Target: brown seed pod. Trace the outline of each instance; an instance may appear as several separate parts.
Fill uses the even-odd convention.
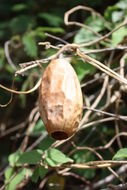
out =
[[[82,94],[79,81],[78,80],[77,76],[73,68],[69,63],[69,59],[65,58],[61,58],[63,59],[58,59],[52,60],[45,70],[42,79],[41,85],[39,91],[39,106],[40,114],[47,130],[50,135],[54,138],[58,140],[62,140],[67,138],[71,136],[75,133],[77,129],[82,116],[82,112],[83,104]]]

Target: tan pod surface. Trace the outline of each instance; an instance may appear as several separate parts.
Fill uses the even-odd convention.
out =
[[[39,108],[41,117],[49,134],[54,138],[58,140],[62,140],[67,138],[71,136],[75,133],[77,129],[82,116],[83,103],[82,94],[79,81],[78,80],[77,76],[73,68],[70,64],[68,59],[64,58],[66,59],[58,59],[52,60],[45,70],[42,78],[42,82],[39,91]]]

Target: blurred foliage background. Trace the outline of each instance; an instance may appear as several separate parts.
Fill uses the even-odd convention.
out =
[[[110,31],[124,20],[127,15],[127,0],[122,0],[118,1],[114,0],[109,1],[103,0],[97,0],[93,1],[87,0],[68,0],[55,1],[49,0],[22,0],[18,1],[14,0],[1,0],[0,3],[0,83],[6,86],[11,87],[15,71],[21,67],[18,64],[47,57],[54,54],[57,51],[53,49],[45,49],[37,43],[44,41],[49,41],[55,45],[62,43],[46,35],[48,33],[59,37],[70,43],[81,43],[90,41],[98,38],[92,32],[86,29],[75,26],[64,26],[64,13],[73,7],[79,5],[89,6],[99,12],[104,16],[105,22],[97,16],[95,20],[88,12],[78,11],[71,16],[71,19],[86,24],[103,35]],[[17,151],[21,148],[29,128],[30,128],[29,137],[29,141],[23,151],[27,150],[41,135],[45,135],[37,146],[39,150],[43,151],[48,149],[54,141],[46,133],[42,121],[39,119],[37,105],[38,92],[37,91],[28,95],[13,95],[13,99],[10,105],[4,108],[0,108],[0,184],[1,186],[8,181],[17,169],[16,163],[17,155],[19,159],[20,153]],[[37,161],[32,162],[35,168],[23,168],[11,182],[6,188],[8,190],[16,189],[16,185],[20,183],[19,189],[37,189],[41,188],[41,182],[46,174],[48,177],[48,183],[58,184],[62,187],[57,187],[44,186],[44,189],[68,189],[77,189],[76,184],[81,185],[82,190],[83,180],[77,178],[75,183],[74,176],[63,177],[56,174],[55,170],[48,171],[43,168],[36,168],[36,162],[40,160],[40,152],[33,150],[35,151],[28,155],[27,164],[31,164],[28,160],[31,158],[31,154],[37,158]],[[86,129],[85,133],[79,134],[76,140],[77,145],[84,146],[82,145],[93,146],[103,145],[103,134],[107,142],[114,134],[114,128],[112,128],[113,122],[109,122],[108,124],[102,124],[98,131],[93,128],[94,134],[91,129]],[[42,74],[40,68],[34,68],[15,78],[15,89],[27,90],[33,87],[35,83]],[[81,84],[93,79],[95,75],[99,73],[95,68],[87,63],[85,64],[75,56],[72,60],[72,64],[76,71]],[[99,48],[115,47],[120,44],[126,45],[127,27],[123,27],[110,35],[110,40],[106,42],[102,41],[100,44],[91,46],[87,48],[82,48],[83,51]],[[70,152],[74,149],[68,145],[68,147],[61,147],[62,150],[78,163],[96,160],[96,156],[87,150]],[[99,180],[109,175],[109,171],[105,170],[101,170],[101,171],[93,169],[89,170],[81,170],[79,169],[72,172],[91,181],[91,183]],[[97,96],[102,84],[102,80],[87,86],[83,90],[84,96],[91,97],[92,102],[92,95]],[[103,62],[107,63],[109,58],[109,52],[105,52],[100,54],[91,54],[92,57]],[[6,104],[10,98],[10,93],[0,89],[0,104]],[[117,68],[119,65],[119,61],[121,56],[121,52],[117,52],[114,56],[116,61],[112,61],[111,68]],[[113,154],[112,155],[109,150],[102,153],[104,159],[112,159]],[[120,107],[121,114],[126,114],[126,103]],[[26,169],[32,181],[27,179],[22,185],[21,183],[24,179],[26,173]],[[105,104],[106,94],[99,104],[98,108]],[[115,105],[109,108],[110,112],[114,111]],[[118,91],[119,88],[117,83],[112,94],[117,89]],[[49,165],[53,164],[48,160],[52,158],[48,157],[47,161]],[[113,153],[118,149],[117,145],[115,145]],[[91,133],[91,140],[89,142],[89,134]],[[9,163],[11,167],[7,169],[6,169]],[[118,179],[114,182],[118,185]],[[57,154],[53,148],[52,152]],[[122,125],[124,130],[125,123]],[[45,68],[46,64],[42,66]],[[127,140],[123,140],[127,143]]]

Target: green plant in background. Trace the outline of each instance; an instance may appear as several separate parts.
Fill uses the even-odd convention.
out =
[[[18,184],[23,180],[26,178],[26,174],[27,174],[27,178],[31,176],[31,180],[36,183],[39,177],[40,177],[42,180],[48,171],[47,167],[46,166],[47,164],[52,167],[56,167],[58,165],[64,164],[69,162],[73,162],[73,160],[68,157],[60,151],[58,149],[50,148],[45,151],[43,153],[43,151],[39,149],[30,151],[28,152],[22,153],[19,151],[16,152],[10,155],[9,158],[10,167],[6,169],[5,174],[5,179],[6,189],[9,190],[15,189]],[[23,168],[25,169],[20,169],[16,173],[14,168],[17,167],[24,165],[24,164],[32,165],[36,165],[35,166],[34,172],[32,169]],[[10,182],[9,181],[10,179],[13,175],[13,179]],[[44,156],[44,160],[43,158]],[[7,183],[9,182],[9,184]]]
[[[95,156],[91,153],[86,150],[79,150],[75,152],[73,156],[74,159],[76,163],[85,163],[89,161],[93,161],[95,160]],[[95,176],[96,172],[95,174],[95,169],[89,169],[91,170],[87,169],[83,170],[82,169],[78,169],[77,171],[75,170],[76,173],[78,173],[83,176],[87,179],[91,179]]]

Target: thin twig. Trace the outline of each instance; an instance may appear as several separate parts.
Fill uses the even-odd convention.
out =
[[[92,51],[92,49],[88,51],[84,51],[86,50],[82,51],[86,54],[92,54],[93,52],[93,54],[106,52],[118,50],[124,51],[122,50],[127,50],[127,46],[122,46],[120,45],[116,47],[103,48],[99,49],[93,49]]]
[[[25,127],[26,123],[26,122],[27,121],[23,122],[15,126],[10,128],[1,134],[0,133],[0,138],[1,138],[14,132]]]
[[[92,111],[97,112],[101,114],[107,115],[115,118],[127,121],[127,116],[124,116],[120,115],[107,112],[97,109],[96,109],[89,107],[84,106],[83,109],[91,110]]]
[[[39,144],[40,144],[41,141],[47,136],[47,132],[43,132],[43,134],[32,144],[25,150],[28,151],[29,151],[33,149]]]
[[[85,47],[90,46],[99,42],[107,38],[111,35],[113,34],[111,33],[113,33],[122,27],[126,26],[127,24],[127,19],[125,19],[124,22],[119,25],[111,31],[105,35],[99,38],[92,41],[86,43],[80,44],[80,47]]]
[[[101,36],[99,33],[92,29],[93,28],[89,26],[78,22],[76,21],[69,21],[69,18],[71,14],[78,10],[83,10],[91,12],[93,15],[93,13],[97,16],[103,18],[101,15],[102,14],[100,14],[93,9],[88,7],[79,5],[80,6],[77,6],[71,9],[65,13],[64,18],[64,23],[67,25],[74,25],[79,26],[85,28],[89,30],[97,36],[101,37],[99,36]]]
[[[87,55],[86,55],[81,51],[77,48],[77,55],[83,58],[83,60],[87,61],[89,63],[102,71],[112,77],[120,82],[125,83],[123,84],[127,84],[127,80],[119,75],[119,74],[115,72],[111,69],[106,66],[100,62],[92,58]]]
[[[0,88],[1,88],[9,92],[11,92],[17,94],[29,94],[35,91],[36,90],[37,90],[41,83],[41,79],[39,79],[39,80],[33,88],[29,90],[25,91],[19,91],[8,88],[1,84],[0,83]]]
[[[112,174],[108,176],[103,179],[100,180],[93,184],[93,188],[94,190],[97,189],[97,190],[101,188],[99,187],[105,186],[103,185],[111,183],[114,179],[115,178],[114,175],[112,175]],[[125,173],[127,170],[127,165],[124,165],[122,166],[116,171],[118,175]],[[88,188],[87,190],[92,190]]]
[[[73,168],[77,169],[75,168],[80,169],[78,168],[82,169],[97,168],[105,168],[110,167],[117,166],[125,164],[127,164],[127,161],[118,161],[106,160],[103,160],[99,161],[91,161],[84,164],[79,164],[81,163],[75,164],[65,165],[68,167]]]
[[[79,131],[83,130],[89,127],[100,124],[101,123],[112,121],[114,121],[114,117],[108,117],[110,118],[106,118],[98,120],[93,121],[86,124],[85,124],[79,128]]]
[[[120,131],[119,126],[118,120],[115,120],[115,129],[116,135],[118,135]],[[117,143],[119,147],[119,149],[122,148],[122,143],[120,139],[120,136],[117,136]],[[117,99],[116,103],[116,107],[115,112],[116,110],[116,114],[118,114],[119,104],[120,99]]]
[[[99,148],[99,150],[108,149],[114,142],[117,138],[118,137],[123,136],[127,136],[127,132],[122,132],[117,134],[106,144],[107,145],[97,147],[94,149],[98,150]]]
[[[12,41],[6,41],[4,45],[5,53],[6,58],[11,67],[15,70],[17,70],[17,69],[10,56],[9,51],[9,46],[11,42]]]
[[[74,142],[72,143],[75,148],[73,151],[72,149],[72,153],[71,151],[70,155],[74,153],[76,149],[77,150],[88,150],[96,155],[99,159],[103,161],[104,160],[102,156],[94,149],[90,147],[85,147],[87,146],[80,147],[75,145]],[[118,179],[122,182],[123,182],[116,172],[110,167],[107,167],[110,172]]]
[[[103,81],[103,85],[101,91],[99,95],[91,106],[92,109],[96,108],[97,104],[98,105],[104,94],[107,86],[108,78],[106,75],[104,82]],[[86,123],[87,122],[89,117],[92,112],[91,110],[90,110],[86,112],[80,124],[81,127],[84,123]]]
[[[70,44],[68,42],[58,37],[48,33],[45,33],[46,36],[57,40],[63,43],[64,44]]]
[[[30,123],[26,131],[26,135],[21,144],[20,148],[22,152],[24,152],[27,146],[29,141],[29,137],[32,130],[35,125],[35,124],[39,118],[40,116],[39,112],[38,111],[38,107],[35,107],[32,111],[29,117],[29,121]]]

